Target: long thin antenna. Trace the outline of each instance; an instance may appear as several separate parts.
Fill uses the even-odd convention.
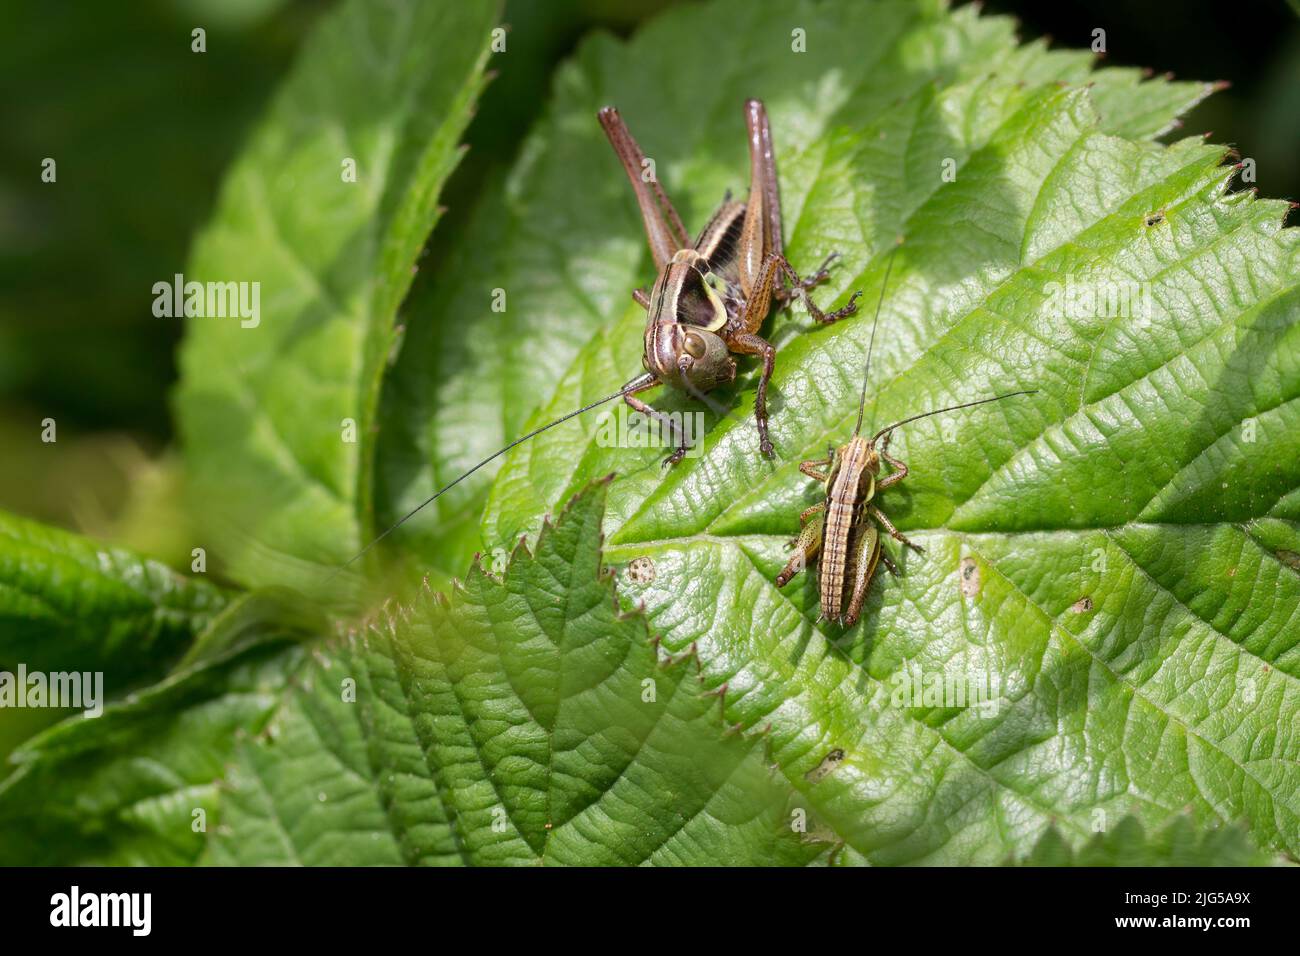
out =
[[[883,428],[872,437],[872,444],[886,433],[905,424],[941,413],[978,406],[1021,395],[1028,395],[1035,394],[1037,389],[1017,391],[966,403],[951,406],[934,410],[908,417]]]
[[[513,441],[483,460],[423,501],[375,538],[346,562],[335,569],[329,580],[347,568],[366,554],[381,541],[430,504],[443,494],[489,463],[520,444],[553,427],[619,397],[632,390],[630,383],[618,391],[550,422]]]
[[[883,279],[879,298],[872,325],[864,371],[858,414],[854,432],[855,436],[859,434],[862,425],[868,381],[875,336],[879,318],[893,264],[894,256],[904,240],[900,236],[889,255],[885,275]]]

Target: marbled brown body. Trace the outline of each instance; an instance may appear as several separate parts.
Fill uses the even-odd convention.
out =
[[[828,481],[819,577],[821,616],[835,620],[841,619],[846,591],[845,585],[851,562],[850,546],[853,533],[862,519],[864,505],[873,496],[879,459],[862,436],[855,437],[839,450]]]
[[[877,492],[902,480],[907,474],[906,464],[888,454],[889,433],[877,448],[878,435],[869,440],[855,434],[848,443],[821,459],[801,462],[800,471],[825,485],[825,500],[805,510],[801,516],[804,526],[799,537],[790,543],[796,552],[776,578],[776,586],[783,587],[811,562],[817,562],[821,619],[830,619],[848,628],[857,622],[878,563],[882,562],[894,573],[898,570],[884,553],[878,527],[918,552],[922,549],[902,535],[872,502]],[[896,470],[880,479],[882,459]]]

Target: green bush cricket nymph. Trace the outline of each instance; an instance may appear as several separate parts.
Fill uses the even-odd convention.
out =
[[[904,480],[909,473],[906,464],[887,452],[893,431],[900,426],[930,416],[985,404],[1020,395],[1033,394],[1033,390],[1014,392],[910,416],[881,429],[868,440],[861,436],[872,350],[880,311],[898,245],[890,253],[871,330],[856,425],[851,440],[837,449],[829,448],[826,458],[802,461],[799,471],[825,486],[825,500],[801,512],[801,534],[789,543],[795,553],[774,581],[778,588],[783,587],[810,563],[817,562],[821,619],[828,619],[849,628],[857,622],[868,590],[880,562],[895,576],[899,570],[882,548],[881,530],[919,554],[924,550],[901,533],[874,501],[876,494]],[[892,468],[890,473],[880,478],[882,460]]]

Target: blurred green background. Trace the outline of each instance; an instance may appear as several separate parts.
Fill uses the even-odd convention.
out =
[[[132,546],[181,567],[189,561],[175,481],[169,399],[181,326],[151,314],[152,284],[183,270],[191,235],[209,214],[223,171],[289,66],[299,43],[328,3],[302,0],[167,0],[31,2],[2,0],[0,71],[6,106],[0,138],[0,508]],[[1050,36],[1056,46],[1087,48],[1098,26],[1106,30],[1108,64],[1146,66],[1190,79],[1228,80],[1233,85],[1198,108],[1175,136],[1208,132],[1257,162],[1259,190],[1266,195],[1300,200],[1300,20],[1284,0],[1235,5],[1203,0],[994,2],[985,10],[1019,17],[1022,37]],[[432,241],[431,256],[455,238],[478,190],[513,159],[531,122],[544,109],[550,73],[584,34],[596,27],[624,34],[674,0],[513,0],[506,7],[510,54],[493,60],[499,70],[468,133],[474,161],[461,165],[443,195],[449,212]],[[0,724],[0,755],[46,718],[23,713]],[[44,418],[57,420],[58,443],[39,440]],[[205,54],[190,52],[193,27],[207,30]],[[57,183],[40,181],[44,158],[57,161]]]

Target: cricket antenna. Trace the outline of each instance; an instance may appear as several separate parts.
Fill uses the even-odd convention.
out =
[[[854,435],[860,434],[866,399],[868,379],[877,325],[892,267],[895,254],[903,242],[903,237],[899,236],[888,257],[886,271],[883,279],[879,298],[873,319],[864,370],[863,380],[860,398],[859,410],[855,426]]]
[[[1017,396],[1035,394],[1037,389],[1017,391],[979,400],[946,407],[911,416],[883,428],[872,437],[873,444],[886,433],[905,424],[946,412],[969,408],[990,403]]]
[[[642,385],[638,378],[616,392],[564,415],[536,429],[513,441],[483,460],[437,491],[390,526],[346,562],[335,569],[326,583],[366,554],[387,536],[397,529],[446,492],[486,465],[520,444],[553,427],[617,398],[621,397]]]

